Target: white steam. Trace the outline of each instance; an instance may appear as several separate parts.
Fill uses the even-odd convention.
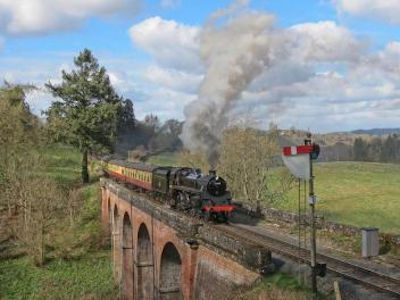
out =
[[[229,113],[250,83],[266,69],[273,65],[276,60],[285,56],[285,35],[274,27],[274,17],[268,14],[258,13],[243,13],[222,26],[216,22],[209,22],[202,32],[200,48],[200,54],[206,68],[205,76],[201,85],[198,99],[189,104],[185,109],[184,113],[186,118],[182,136],[185,146],[190,149],[199,149],[207,151],[210,163],[214,166],[218,158],[217,151],[220,137],[228,122]]]

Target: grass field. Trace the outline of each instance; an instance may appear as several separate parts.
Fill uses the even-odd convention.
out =
[[[80,173],[81,171],[80,162],[82,158],[80,153],[74,149],[70,147],[62,145],[54,145],[41,149],[41,151],[46,165],[44,169],[45,174],[53,179],[58,183],[62,185],[68,185],[80,183]]]
[[[324,216],[328,219],[337,222],[349,224],[361,227],[371,226],[378,227],[381,231],[396,234],[400,234],[400,223],[398,215],[400,211],[400,165],[363,162],[332,162],[330,163],[319,163],[315,164],[315,193],[317,196],[317,213]],[[282,209],[297,210],[298,191],[296,186],[289,195],[287,202],[281,204]]]
[[[176,166],[177,164],[177,159],[178,153],[174,152],[164,152],[157,155],[149,157],[149,159],[145,162],[147,163],[160,166]]]
[[[0,289],[3,299],[106,299],[112,299],[116,293],[113,283],[111,267],[109,257],[109,251],[103,252],[91,253],[77,260],[55,260],[48,263],[43,268],[38,268],[34,266],[25,258],[5,260],[0,261]]]

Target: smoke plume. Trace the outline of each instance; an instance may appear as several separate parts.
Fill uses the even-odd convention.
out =
[[[218,148],[220,137],[229,120],[229,114],[240,99],[243,92],[255,78],[261,74],[265,69],[273,65],[274,61],[285,55],[284,51],[285,35],[274,27],[274,16],[265,13],[247,12],[237,14],[234,18],[230,18],[237,10],[237,2],[231,8],[214,14],[202,31],[200,49],[200,54],[206,69],[204,78],[201,85],[198,98],[187,106],[184,111],[186,119],[182,134],[182,138],[186,147],[192,150],[202,150],[207,152],[210,164],[214,167],[218,159]],[[225,22],[220,18],[228,18]]]

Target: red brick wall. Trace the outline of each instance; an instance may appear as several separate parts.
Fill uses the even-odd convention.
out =
[[[234,289],[240,286],[248,286],[258,279],[259,275],[248,270],[239,264],[218,254],[203,246],[200,246],[198,250],[194,286],[194,299],[198,300],[202,299],[206,300],[215,299],[225,299],[232,291]]]
[[[258,275],[249,271],[237,263],[218,254],[203,246],[193,248],[180,237],[174,229],[147,214],[111,192],[106,188],[102,188],[102,221],[105,226],[109,226],[110,215],[108,209],[108,201],[110,201],[111,215],[111,227],[113,246],[112,257],[115,281],[122,284],[122,296],[126,299],[139,299],[143,297],[139,292],[140,278],[144,276],[152,281],[146,283],[148,292],[150,286],[155,288],[151,291],[155,296],[148,296],[155,299],[168,299],[168,295],[159,295],[162,256],[164,248],[167,243],[172,243],[179,254],[181,265],[181,294],[184,299],[218,299],[220,294],[226,296],[233,287],[240,285],[247,285],[257,279]],[[149,264],[143,268],[138,260],[138,233],[141,224],[145,224],[149,234],[152,250]],[[129,218],[132,228],[132,235],[133,249],[122,249],[123,218],[126,213]],[[125,277],[127,272],[132,272],[132,281],[120,278],[123,273]],[[114,220],[114,210],[117,206],[118,218]],[[131,281],[133,285],[133,294],[129,297]],[[126,251],[133,251],[131,256],[126,256]]]

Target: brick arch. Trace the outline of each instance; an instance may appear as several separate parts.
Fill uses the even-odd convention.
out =
[[[181,256],[174,244],[171,242],[167,242],[164,247],[161,255],[160,264],[159,286],[160,298],[162,300],[172,300],[183,299],[182,288],[182,261]]]
[[[153,299],[154,276],[153,255],[151,240],[149,232],[145,223],[141,223],[138,231],[136,252],[137,252],[136,258],[137,274],[138,286],[137,284],[138,299]]]
[[[115,233],[119,233],[119,211],[117,205],[118,204],[114,204],[114,206],[112,218],[112,231]]]
[[[125,213],[123,218],[122,229],[122,299],[133,299],[133,284],[134,280],[133,275],[133,236],[132,223],[128,213]]]
[[[122,250],[120,230],[120,215],[119,210],[116,203],[115,203],[113,208],[112,219],[112,225],[111,223],[112,231],[112,242],[113,252],[114,278],[116,279],[117,283],[119,283],[121,279],[121,267],[122,263],[121,250]]]

